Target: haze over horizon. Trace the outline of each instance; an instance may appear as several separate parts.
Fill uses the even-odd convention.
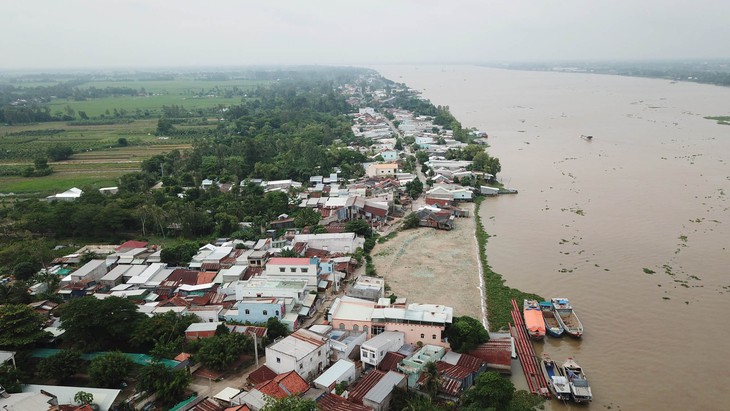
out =
[[[725,16],[730,15],[730,3],[717,0],[646,0],[639,2],[624,0],[586,2],[575,0],[552,2],[537,0],[457,1],[453,2],[376,0],[365,2],[320,1],[304,2],[290,0],[273,2],[223,0],[204,3],[187,0],[116,0],[101,2],[86,0],[30,0],[6,4],[0,16],[0,32],[5,40],[0,45],[0,70],[141,67],[280,65],[369,65],[403,63],[469,63],[504,61],[705,59],[730,58],[730,44],[721,40],[730,38],[730,29]]]

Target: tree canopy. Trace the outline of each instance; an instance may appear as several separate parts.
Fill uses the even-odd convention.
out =
[[[497,372],[487,371],[478,376],[472,389],[465,392],[463,399],[464,409],[470,411],[493,409],[496,411],[508,411],[515,390],[514,386],[510,380],[503,377]]]
[[[143,320],[144,314],[138,312],[138,306],[129,300],[113,296],[102,300],[96,298],[91,295],[77,299],[73,299],[61,307],[60,312],[61,327],[66,331],[64,338],[78,348],[84,350],[94,350],[126,348],[129,344],[129,340],[139,321]]]
[[[288,396],[281,399],[275,399],[271,397],[267,397],[266,404],[260,411],[315,411],[318,409],[317,404],[314,400],[295,396]]]
[[[129,373],[133,362],[124,354],[119,352],[109,352],[93,359],[89,365],[88,370],[91,379],[96,386],[107,388],[118,388]]]
[[[38,373],[44,376],[54,379],[57,383],[61,383],[78,372],[81,364],[81,353],[74,350],[62,350],[62,351],[41,360],[38,366]]]
[[[446,328],[446,334],[452,350],[459,352],[466,352],[474,350],[477,346],[489,340],[489,334],[480,321],[474,318],[468,316],[454,317],[452,323]]]
[[[44,321],[41,316],[26,305],[22,304],[6,304],[0,306],[0,348],[5,349],[9,349],[26,348],[47,338],[48,334],[42,328]]]

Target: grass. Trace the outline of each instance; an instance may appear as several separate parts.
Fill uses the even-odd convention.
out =
[[[40,195],[51,194],[64,191],[72,187],[87,187],[98,188],[117,185],[118,178],[129,171],[99,171],[87,174],[77,173],[55,173],[48,176],[32,178],[16,177],[0,177],[0,192],[5,193],[28,194],[35,194]]]
[[[479,257],[481,261],[485,282],[488,319],[491,331],[507,330],[508,323],[512,322],[511,313],[512,307],[511,300],[516,299],[520,305],[523,299],[535,299],[541,301],[545,299],[537,294],[527,293],[517,289],[506,286],[502,275],[493,271],[487,260],[486,247],[488,241],[489,235],[485,230],[480,217],[479,212],[481,204],[484,198],[480,196],[475,199],[475,209],[476,233],[479,249]]]
[[[49,163],[54,171],[53,175],[42,177],[0,176],[0,193],[11,193],[46,195],[63,191],[74,186],[87,186],[98,187],[114,185],[121,175],[139,170],[142,161],[153,156],[177,149],[182,150],[189,149],[193,140],[191,137],[172,137],[168,139],[161,139],[153,134],[158,120],[139,120],[129,123],[87,126],[81,127],[69,126],[64,122],[54,122],[26,125],[0,127],[0,169],[11,170],[25,167],[33,164],[33,159],[45,156],[49,148],[58,145],[73,147],[75,153],[69,160]],[[116,147],[120,137],[126,138],[130,145],[125,147]],[[215,126],[184,126],[180,125],[176,128],[202,128]]]
[[[730,125],[730,116],[706,116],[703,118],[710,120],[714,120],[718,123],[716,124],[726,125]]]

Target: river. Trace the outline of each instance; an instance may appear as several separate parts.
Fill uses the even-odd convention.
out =
[[[475,127],[489,133],[490,153],[502,160],[499,180],[520,193],[486,200],[480,212],[491,236],[487,248],[489,263],[511,286],[547,297],[569,297],[585,327],[583,339],[550,339],[535,346],[539,356],[543,350],[560,362],[571,355],[585,368],[593,390],[591,409],[637,410],[648,409],[715,410],[730,409],[730,318],[730,202],[730,128],[702,117],[730,114],[730,88],[663,80],[587,74],[515,71],[469,66],[384,66],[375,68],[386,77],[419,90],[436,105],[447,105],[465,127]],[[580,135],[593,135],[592,142],[581,139]],[[567,408],[553,402],[552,409]]]

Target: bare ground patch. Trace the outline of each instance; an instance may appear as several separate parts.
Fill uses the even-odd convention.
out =
[[[391,292],[400,297],[407,297],[409,303],[427,303],[447,305],[453,307],[455,316],[467,315],[478,319],[482,318],[481,309],[481,292],[479,288],[480,273],[476,254],[475,225],[474,217],[457,219],[455,223],[456,228],[450,232],[428,228],[413,229],[400,232],[397,237],[383,244],[377,244],[372,252],[373,259],[377,273],[385,278]],[[469,209],[473,213],[473,205],[466,205]]]

